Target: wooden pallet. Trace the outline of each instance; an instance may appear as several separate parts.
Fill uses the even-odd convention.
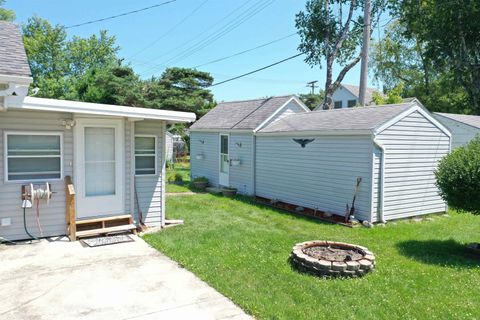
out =
[[[104,217],[100,217],[89,219],[75,220],[76,230],[76,238],[87,237],[91,236],[107,234],[127,231],[131,231],[136,235],[136,227],[133,221],[132,215],[126,215],[110,216]]]

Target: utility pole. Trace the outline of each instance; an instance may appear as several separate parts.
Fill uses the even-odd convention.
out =
[[[359,95],[359,104],[362,106],[366,106],[365,95],[367,87],[368,75],[368,57],[371,31],[371,4],[370,0],[365,0],[364,17],[363,42],[361,56],[361,69]]]
[[[311,88],[311,94],[313,95],[315,91],[315,87],[316,88],[319,86],[315,84],[319,81],[311,81],[309,82],[308,82],[306,86]]]

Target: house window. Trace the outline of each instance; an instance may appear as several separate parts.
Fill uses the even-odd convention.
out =
[[[28,181],[35,180],[58,179],[62,179],[62,133],[9,133],[5,133],[6,181]]]
[[[357,103],[357,100],[353,99],[354,100],[348,100],[348,108],[355,107]]]
[[[342,107],[342,101],[335,101],[334,104],[334,108],[337,109],[343,108]]]
[[[156,136],[135,136],[135,175],[154,175],[157,173],[156,166],[157,160],[156,145]]]

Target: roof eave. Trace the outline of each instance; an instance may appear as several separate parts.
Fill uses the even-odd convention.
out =
[[[6,74],[0,74],[0,83],[13,83],[21,85],[29,85],[33,82],[33,78],[29,76],[25,76]]]
[[[22,105],[14,108],[18,110],[46,111],[49,112],[62,112],[78,114],[87,114],[101,116],[110,116],[123,117],[135,119],[141,119],[164,120],[174,123],[181,122],[194,122],[196,118],[195,113],[173,111],[148,109],[122,106],[108,105],[71,101],[26,97]]]
[[[348,129],[337,129],[333,130],[317,130],[301,131],[295,130],[289,131],[267,132],[256,132],[255,135],[262,136],[326,136],[349,135],[347,136],[354,135],[372,135],[372,129],[364,129],[360,130]]]

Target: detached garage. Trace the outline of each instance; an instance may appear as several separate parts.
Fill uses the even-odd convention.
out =
[[[410,103],[394,105],[330,110],[293,114],[267,125],[256,133],[255,174],[255,194],[261,197],[344,216],[347,204],[351,205],[356,183],[360,180],[355,205],[357,219],[375,222],[446,211],[445,204],[438,194],[434,174],[438,161],[450,151],[450,132],[424,109],[417,100]]]

